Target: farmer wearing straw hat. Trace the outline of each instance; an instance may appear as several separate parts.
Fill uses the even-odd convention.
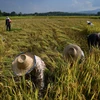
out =
[[[31,76],[31,79],[32,83],[36,83],[35,84],[39,89],[39,94],[41,97],[42,93],[41,95],[43,88],[44,90],[44,71],[46,67],[45,63],[43,62],[41,58],[35,55],[30,54],[32,53],[26,52],[24,53],[22,53],[17,56],[12,63],[12,67],[13,71],[16,76],[21,76],[25,75],[25,78],[27,78],[27,76]]]
[[[7,32],[9,30],[10,32],[11,28],[11,20],[7,15],[5,22]]]
[[[70,62],[71,62],[72,65],[73,63],[74,62],[78,60],[79,60],[79,62],[82,62],[84,58],[84,53],[78,45],[74,44],[71,44],[67,45],[64,49],[63,53],[65,60],[69,61]]]
[[[87,20],[87,25],[93,26],[94,24],[92,22],[88,21]]]

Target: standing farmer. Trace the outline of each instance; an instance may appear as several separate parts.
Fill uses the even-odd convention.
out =
[[[7,15],[5,22],[7,32],[9,30],[10,32],[11,28],[11,21],[9,17]]]

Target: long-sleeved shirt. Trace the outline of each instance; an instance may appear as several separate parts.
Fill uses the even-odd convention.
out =
[[[31,79],[34,84],[35,82],[35,85],[40,89],[38,90],[43,90],[44,86],[44,72],[46,68],[46,66],[43,60],[39,57],[35,55],[34,57],[36,62],[35,68],[29,73],[27,73],[31,75]],[[27,74],[26,73],[26,75],[27,75]]]

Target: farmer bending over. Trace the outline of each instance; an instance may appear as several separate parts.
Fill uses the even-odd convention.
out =
[[[77,61],[77,59],[80,64],[83,60],[84,62],[84,53],[80,47],[78,45],[74,44],[70,44],[66,46],[65,47],[63,53],[65,60],[66,60],[71,63],[72,66],[73,64],[73,63]]]
[[[29,75],[31,78],[32,83],[36,85],[39,89],[39,96],[43,95],[42,94],[42,92],[44,88],[44,70],[46,69],[46,65],[45,64],[40,57],[39,57],[35,55],[30,54],[32,53],[27,52],[26,53],[22,53],[17,56],[12,63],[12,67],[13,71],[14,72],[16,76],[21,76],[25,75],[25,77],[26,79]]]

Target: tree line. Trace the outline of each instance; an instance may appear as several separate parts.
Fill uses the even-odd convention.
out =
[[[40,13],[36,13],[38,12],[33,13],[23,14],[22,12],[18,13],[17,13],[14,11],[10,12],[12,13],[4,12],[3,13],[0,9],[0,16],[28,16],[26,15],[35,16],[89,16],[87,15],[99,16],[100,14],[100,12],[99,12],[96,14],[89,14],[81,13],[77,13],[63,12],[58,12],[60,11],[56,12],[52,12]]]

